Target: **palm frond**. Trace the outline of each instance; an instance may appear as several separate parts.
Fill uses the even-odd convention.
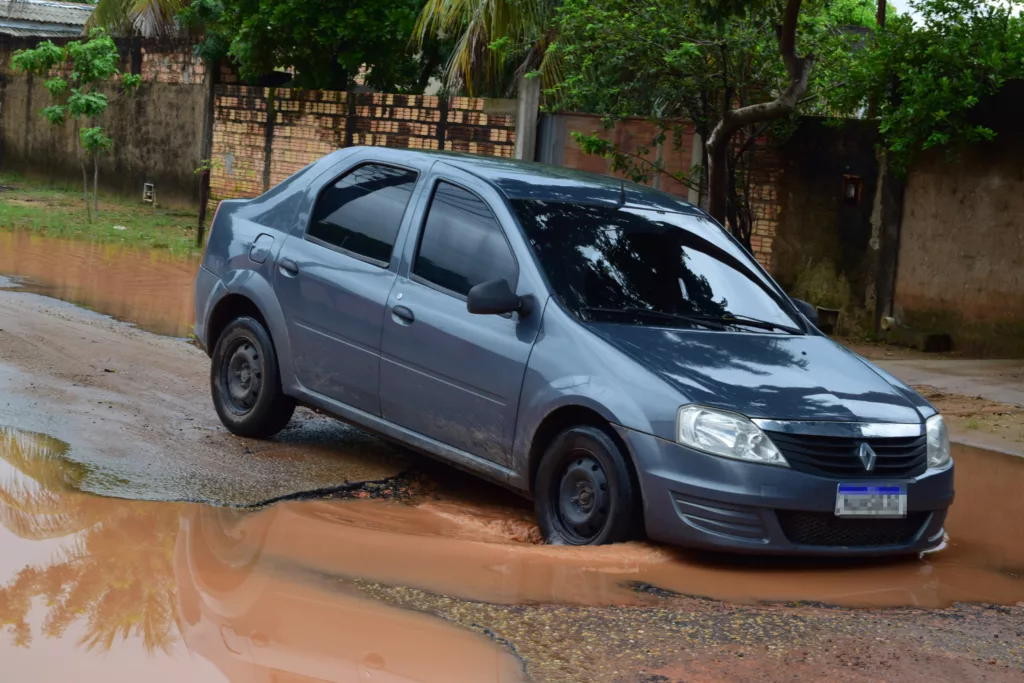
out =
[[[103,28],[113,35],[154,37],[172,35],[180,31],[180,27],[176,19],[179,12],[189,4],[189,0],[99,0],[88,22],[88,28]]]
[[[482,88],[499,86],[510,78],[538,68],[547,68],[552,62],[543,58],[554,35],[551,28],[560,0],[427,0],[415,26],[413,41],[420,47],[436,37],[456,37],[456,45],[446,71],[447,86],[454,92],[464,88],[471,94]],[[504,42],[504,49],[491,49],[500,40]]]

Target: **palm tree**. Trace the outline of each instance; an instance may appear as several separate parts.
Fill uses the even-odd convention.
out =
[[[413,42],[422,48],[434,37],[456,37],[456,44],[446,71],[446,85],[450,91],[457,92],[464,89],[473,96],[488,92],[501,94],[510,90],[517,77],[539,68],[549,83],[557,67],[545,54],[555,35],[553,27],[555,12],[561,0],[426,0],[414,30]]]
[[[172,35],[179,32],[180,28],[176,20],[178,13],[189,4],[189,0],[97,0],[95,9],[88,22],[88,28],[104,28],[114,36],[130,36],[135,35],[149,37]]]

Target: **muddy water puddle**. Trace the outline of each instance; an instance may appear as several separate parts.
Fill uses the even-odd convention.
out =
[[[3,429],[0,442],[0,681],[41,681],[206,682],[355,683],[359,681],[442,683],[512,682],[525,680],[521,663],[508,648],[482,636],[419,612],[391,607],[323,574],[300,567],[283,567],[262,516],[195,505],[122,501],[76,492],[76,473],[65,471],[62,443],[41,435]]]
[[[960,601],[1015,605],[1023,601],[1024,533],[1024,461],[983,451],[958,448],[958,499],[949,520],[947,548],[919,559],[871,564],[775,562],[715,558],[642,543],[600,548],[540,546],[525,509],[482,485],[468,498],[443,487],[412,504],[372,500],[286,502],[255,512],[195,505],[114,500],[77,492],[82,473],[67,462],[62,443],[41,435],[3,428],[0,443],[0,680],[51,681],[73,675],[83,681],[275,681],[299,683],[375,681],[461,682],[526,680],[522,665],[511,646],[422,611],[416,595],[444,595],[473,604],[587,605],[646,608],[661,604],[666,591],[743,603],[809,601],[852,606],[944,606]],[[400,607],[375,598],[392,591],[389,587],[409,587]]]
[[[122,321],[131,322],[153,333],[182,337],[190,333],[193,320],[192,288],[199,259],[177,257],[159,250],[134,249],[122,246],[48,237],[24,231],[0,231],[0,274],[15,278],[21,291],[41,294],[73,303]]]

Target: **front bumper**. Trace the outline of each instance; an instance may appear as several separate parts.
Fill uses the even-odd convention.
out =
[[[744,462],[705,454],[672,442],[629,430],[620,430],[635,461],[643,495],[647,535],[650,539],[678,545],[733,552],[788,555],[878,556],[908,554],[933,548],[943,543],[945,514],[954,499],[953,466],[940,470],[930,470],[917,478],[893,480],[907,485],[908,516],[905,520],[841,519],[834,516],[838,483],[859,483],[812,475],[781,467]],[[884,480],[862,480],[876,485]]]

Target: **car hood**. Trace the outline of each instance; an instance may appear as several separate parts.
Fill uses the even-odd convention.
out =
[[[606,324],[592,324],[591,329],[609,343],[632,357],[682,393],[684,401],[734,411],[751,417],[791,420],[867,421],[901,423],[921,423],[922,416],[915,406],[928,405],[907,387],[890,382],[866,361],[823,336],[784,335],[731,332],[715,332]]]

